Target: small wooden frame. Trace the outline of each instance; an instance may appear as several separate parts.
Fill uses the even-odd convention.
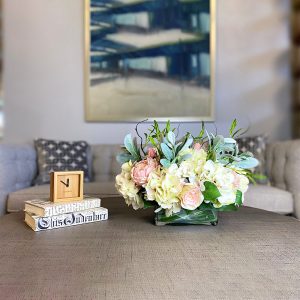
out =
[[[66,172],[52,172],[50,178],[50,201],[55,202],[66,202],[70,201],[83,200],[83,185],[84,171],[68,171]]]

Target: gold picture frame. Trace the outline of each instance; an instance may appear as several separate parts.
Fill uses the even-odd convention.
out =
[[[142,29],[146,32],[145,28],[139,28],[139,35],[135,34],[132,24],[128,25],[134,17],[128,13],[125,17],[117,14],[115,23],[121,34],[115,29],[110,31],[107,14],[102,18],[106,21],[101,22],[101,13],[97,13],[97,6],[91,11],[91,2],[94,6],[99,4],[99,12],[107,9],[103,0],[85,0],[84,29],[85,50],[84,67],[85,121],[90,122],[138,122],[143,120],[164,122],[168,120],[175,122],[187,122],[214,121],[215,107],[215,67],[216,45],[216,0],[207,0],[209,7],[209,32],[201,38],[199,34],[182,32],[178,33],[178,42],[173,42],[173,47],[188,47],[193,44],[195,49],[200,48],[202,44],[210,48],[208,53],[189,54],[192,59],[190,64],[195,64],[197,70],[204,69],[201,73],[192,74],[194,65],[190,69],[187,77],[183,71],[184,67],[180,71],[176,65],[174,75],[168,77],[170,65],[174,66],[175,59],[160,57],[151,58],[153,64],[149,67],[148,59],[141,57],[141,52],[148,53],[150,48],[155,52],[160,46],[150,47],[142,37]],[[207,22],[207,17],[205,13],[192,15],[195,25]],[[160,38],[159,31],[155,38],[162,39],[161,46],[162,51],[169,51],[172,45],[163,39],[163,31]],[[96,46],[91,47],[91,42],[98,30],[98,36],[106,36],[100,39],[96,36]],[[147,23],[140,13],[135,22],[141,24]],[[148,40],[153,40],[154,33],[146,35]],[[133,32],[123,33],[126,26]],[[91,12],[93,18],[96,25],[91,26]],[[130,1],[120,0],[125,3],[130,6]],[[168,37],[176,31],[168,31]],[[188,1],[184,3],[197,3],[197,1]],[[140,51],[135,57],[132,53]],[[197,101],[198,97],[203,102],[202,104]],[[186,38],[183,42],[179,37]],[[198,37],[199,43],[194,42]],[[140,44],[137,48],[134,43]],[[181,76],[179,81],[178,72]],[[116,6],[115,11],[119,11]],[[90,30],[94,30],[92,35]],[[144,1],[148,3],[153,1]],[[126,55],[130,56],[129,60]],[[185,57],[182,61],[186,61]]]

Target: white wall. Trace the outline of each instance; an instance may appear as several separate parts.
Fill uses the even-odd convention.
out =
[[[36,137],[42,137],[73,140],[84,139],[92,143],[121,143],[126,132],[134,130],[134,124],[85,123],[84,118],[83,81],[83,15],[84,9],[83,0],[4,0],[5,54],[5,142],[27,142]],[[252,125],[250,134],[267,133],[274,139],[290,138],[290,106],[289,49],[288,16],[289,0],[266,0],[262,1],[244,0],[218,0],[217,21],[218,36],[216,92],[216,122],[220,132],[224,132],[233,118],[238,117],[245,127],[250,121]],[[183,124],[180,131],[188,130],[194,133],[198,132],[199,124]]]

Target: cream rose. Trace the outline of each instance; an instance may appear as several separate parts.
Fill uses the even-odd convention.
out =
[[[181,205],[184,209],[193,210],[194,210],[200,206],[204,199],[204,198],[203,194],[202,194],[199,186],[194,185],[190,184],[186,184],[183,188],[181,193],[180,195]]]

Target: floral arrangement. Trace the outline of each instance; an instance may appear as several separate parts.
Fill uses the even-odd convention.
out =
[[[136,139],[129,134],[124,139],[123,152],[117,156],[117,160],[122,164],[122,173],[116,176],[116,188],[124,198],[126,203],[136,209],[147,208],[155,205],[155,211],[165,223],[184,219],[196,224],[195,220],[200,218],[199,224],[217,221],[216,212],[222,210],[235,210],[243,203],[244,195],[248,188],[249,180],[254,181],[256,176],[250,171],[259,163],[250,152],[240,153],[236,142],[234,138],[241,133],[243,133],[243,129],[236,129],[237,121],[233,120],[229,132],[231,137],[225,138],[220,135],[208,133],[203,123],[199,135],[195,137],[187,132],[182,138],[177,139],[178,130],[171,127],[171,122],[167,122],[165,128],[161,129],[156,121],[145,135],[144,140],[135,128],[140,141],[139,147]]]

